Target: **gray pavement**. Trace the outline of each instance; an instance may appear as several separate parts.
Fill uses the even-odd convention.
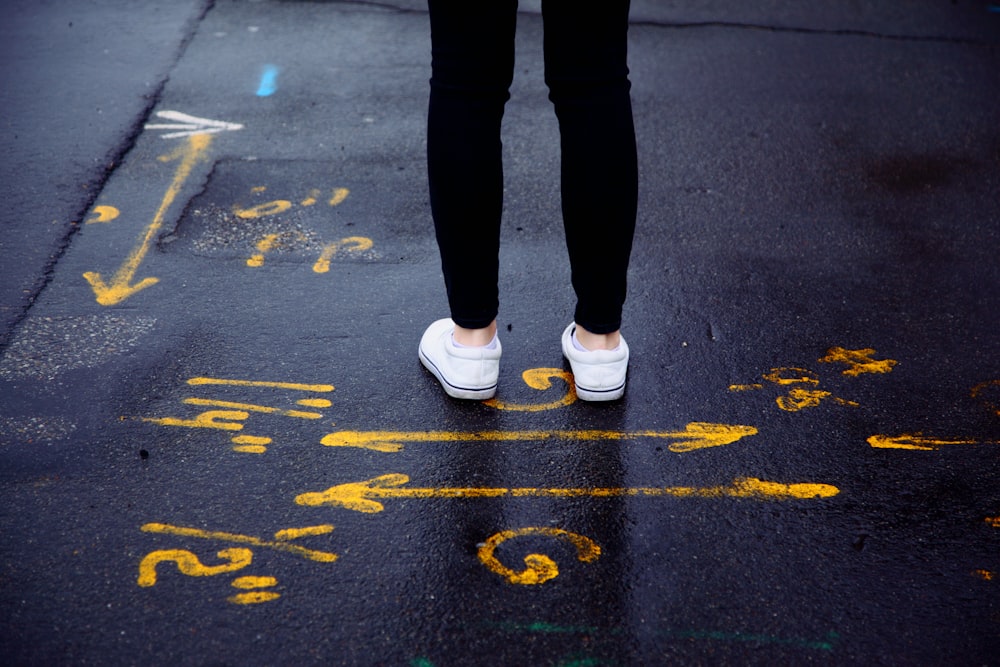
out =
[[[1000,329],[1000,197],[1000,8],[988,2],[848,3],[633,2],[630,47],[641,176],[640,214],[624,331],[633,351],[628,393],[618,405],[577,402],[557,340],[573,309],[559,217],[558,132],[542,82],[538,3],[521,3],[517,74],[504,125],[506,189],[500,320],[504,357],[498,402],[466,403],[446,399],[415,358],[422,327],[446,312],[426,194],[423,133],[429,68],[427,19],[422,3],[247,1],[144,3],[89,0],[5,6],[6,206],[0,224],[0,441],[2,662],[13,664],[631,665],[636,664],[993,664],[1000,652],[997,592],[1000,498]]]

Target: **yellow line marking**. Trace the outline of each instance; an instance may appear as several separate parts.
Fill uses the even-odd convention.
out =
[[[334,386],[326,384],[308,384],[281,382],[275,382],[223,379],[203,377],[196,377],[188,380],[187,384],[194,386],[209,385],[218,385],[248,387],[263,387],[285,389],[301,391],[328,392],[334,391]]]
[[[305,407],[324,408],[331,407],[332,403],[329,399],[303,399],[296,401],[296,403]]]
[[[402,431],[339,431],[324,436],[321,441],[323,445],[335,447],[355,447],[385,452],[399,452],[405,442],[540,441],[548,439],[577,440],[621,440],[643,438],[658,438],[678,440],[669,446],[670,451],[680,453],[706,448],[730,444],[758,432],[755,427],[747,426],[691,422],[681,431],[660,432],[656,431],[625,432],[606,430],[498,431],[467,432],[449,431],[406,432]]]
[[[82,275],[90,284],[99,304],[106,306],[118,304],[143,289],[157,283],[159,279],[154,277],[148,277],[134,284],[132,282],[139,267],[144,259],[163,224],[166,213],[176,198],[197,163],[204,158],[212,139],[211,134],[192,135],[185,144],[174,152],[160,159],[166,161],[180,159],[181,162],[151,223],[147,227],[140,243],[130,254],[111,279],[110,283],[106,283],[99,272],[87,272]]]
[[[232,587],[244,590],[259,588],[263,588],[276,586],[278,582],[276,578],[268,576],[243,576],[235,579],[231,584]]]
[[[255,537],[224,532],[210,531],[158,523],[146,523],[140,529],[145,532],[223,541],[269,548],[296,554],[317,562],[334,562],[338,558],[336,554],[308,549],[296,545],[290,544],[283,540],[275,541],[266,541]],[[330,531],[334,527],[330,526]]]
[[[975,440],[967,439],[949,440],[926,437],[919,433],[914,434],[904,434],[897,436],[875,435],[868,438],[867,442],[874,448],[933,451],[947,445],[967,445],[980,444]]]
[[[297,410],[284,410],[277,408],[252,404],[196,398],[185,398],[183,401],[186,404],[210,407],[219,407],[231,409],[270,414],[277,414],[283,416],[307,419],[319,419],[323,417],[321,413],[301,411]]]
[[[569,488],[485,488],[479,487],[403,488],[410,478],[403,474],[387,474],[364,482],[341,484],[320,492],[303,493],[296,497],[296,503],[305,506],[333,506],[366,513],[379,513],[385,507],[375,499],[398,498],[414,499],[449,498],[548,497],[565,498],[586,497],[667,496],[683,498],[721,498],[725,497],[764,500],[782,500],[824,498],[835,496],[840,492],[835,486],[809,483],[787,484],[765,481],[754,478],[737,478],[730,486],[708,487]]]

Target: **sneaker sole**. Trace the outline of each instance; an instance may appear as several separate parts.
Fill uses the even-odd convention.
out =
[[[446,394],[454,398],[470,400],[486,400],[494,397],[497,389],[497,384],[483,388],[478,388],[458,387],[451,384],[443,377],[443,375],[433,362],[425,355],[422,349],[418,349],[419,357],[422,364],[428,371],[432,373],[439,382]]]
[[[583,388],[577,385],[576,390],[577,397],[582,400],[592,402],[609,401],[618,400],[624,395],[625,389],[625,382],[618,387],[604,390],[592,390]]]

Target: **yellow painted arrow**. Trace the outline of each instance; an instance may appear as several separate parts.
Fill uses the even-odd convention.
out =
[[[321,441],[323,445],[334,447],[355,447],[385,452],[399,452],[407,442],[510,441],[539,441],[549,439],[572,440],[619,440],[643,438],[656,438],[676,440],[669,447],[670,451],[680,453],[694,450],[731,444],[745,437],[754,435],[759,431],[751,426],[691,422],[681,431],[642,431],[628,432],[604,430],[498,431],[465,432],[455,431],[338,431],[324,436]]]
[[[320,492],[305,493],[296,497],[296,503],[305,506],[333,506],[366,513],[378,513],[385,507],[375,499],[396,498],[422,499],[437,498],[553,497],[558,498],[648,496],[657,497],[668,496],[684,498],[719,498],[726,497],[765,500],[783,500],[825,498],[838,495],[838,487],[824,484],[787,484],[765,481],[754,478],[738,478],[729,486],[700,488],[692,487],[585,488],[484,488],[474,487],[454,488],[403,488],[410,478],[403,474],[387,474],[364,482],[341,484]]]
[[[923,436],[920,432],[915,434],[904,434],[897,436],[874,435],[868,438],[867,442],[874,448],[932,451],[936,450],[943,446],[956,445],[990,444],[970,439],[959,439],[949,440]]]
[[[164,221],[166,213],[176,198],[197,163],[204,158],[213,137],[207,134],[197,134],[189,137],[187,142],[175,152],[160,158],[164,161],[180,160],[180,163],[152,221],[146,228],[140,243],[128,256],[108,283],[98,272],[87,272],[82,275],[90,284],[95,294],[98,303],[105,306],[118,304],[139,291],[159,282],[157,277],[147,277],[133,284],[137,270],[149,251]]]

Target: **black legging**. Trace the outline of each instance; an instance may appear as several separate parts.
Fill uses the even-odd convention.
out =
[[[628,0],[543,0],[545,78],[559,123],[561,139],[561,189],[563,218],[576,301],[575,322],[593,333],[604,334],[619,330],[637,208],[637,162],[627,63]],[[497,281],[503,181],[500,127],[513,76],[517,0],[429,0],[432,42],[432,71],[428,124],[428,167],[431,206],[452,318],[462,328],[487,327],[497,316],[499,303]]]

